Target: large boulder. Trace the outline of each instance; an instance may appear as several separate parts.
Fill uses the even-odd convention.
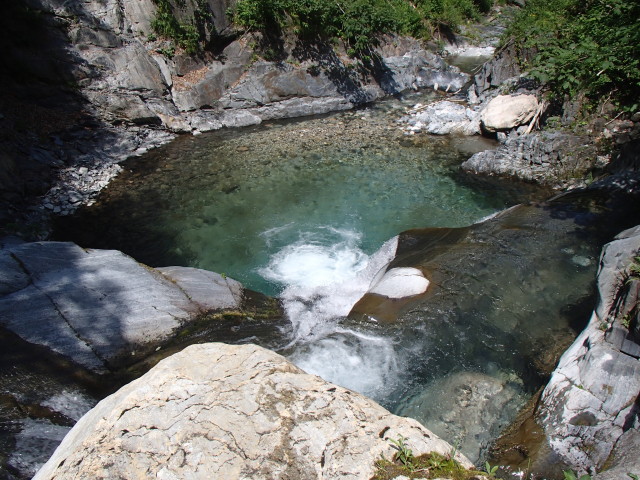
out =
[[[481,112],[480,117],[482,128],[488,132],[494,132],[512,129],[530,122],[534,116],[539,106],[537,98],[533,95],[518,95],[514,96],[504,95],[499,95],[491,100],[484,108]]]
[[[76,363],[96,372],[105,372],[125,359],[134,360],[142,354],[153,350],[177,329],[204,312],[215,310],[240,308],[243,295],[242,286],[236,281],[214,273],[191,268],[173,267],[160,270],[151,269],[118,251],[83,249],[72,243],[60,242],[37,242],[5,245],[0,250],[0,324],[29,342],[45,346],[72,359]]]
[[[567,182],[582,181],[588,171],[599,165],[600,159],[597,154],[596,148],[591,140],[583,136],[568,133],[551,131],[519,136],[515,135],[509,135],[505,142],[497,148],[476,153],[461,165],[462,170],[477,175],[484,175],[510,178],[552,186],[566,186]]]
[[[389,440],[403,436],[415,455],[434,451],[445,455],[452,452],[452,447],[415,421],[393,415],[370,399],[303,372],[278,354],[253,345],[235,346],[213,343],[192,346],[164,360],[142,377],[103,400],[79,421],[34,479],[73,478],[115,478],[208,479],[212,478],[291,479],[370,479],[375,472],[375,463],[382,455],[390,459],[395,452]],[[458,453],[455,458],[469,468],[471,463]]]
[[[609,466],[625,473],[637,468],[637,452],[640,445],[638,406],[640,395],[640,347],[630,331],[637,319],[631,320],[636,313],[639,280],[630,274],[630,266],[640,250],[640,227],[635,227],[620,234],[603,249],[598,277],[599,302],[587,327],[562,357],[549,383],[544,391],[538,413],[538,420],[544,428],[552,450],[565,462],[580,471],[600,470],[612,457],[616,460]],[[612,471],[596,478],[623,478]],[[629,450],[635,452],[624,460]],[[633,302],[627,301],[631,295]]]

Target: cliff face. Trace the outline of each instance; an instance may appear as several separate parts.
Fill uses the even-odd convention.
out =
[[[546,433],[552,450],[565,462],[581,470],[600,470],[606,466],[607,470],[596,478],[623,478],[627,472],[638,472],[638,455],[628,455],[624,452],[637,450],[639,440],[640,384],[640,350],[638,330],[638,294],[640,284],[634,262],[640,250],[640,227],[635,227],[620,234],[603,249],[598,276],[599,302],[589,324],[563,356],[542,396],[538,418]]]
[[[8,94],[2,102],[3,122],[9,132],[2,141],[2,200],[10,209],[19,210],[24,200],[48,193],[41,205],[57,214],[66,214],[88,201],[119,171],[116,163],[173,138],[168,132],[198,133],[219,128],[252,125],[266,120],[311,115],[342,110],[411,88],[429,87],[450,91],[461,89],[469,77],[423,48],[414,39],[388,38],[378,50],[379,58],[365,70],[338,47],[321,44],[305,44],[285,38],[274,61],[260,37],[233,31],[224,13],[231,4],[225,0],[171,2],[155,0],[128,2],[121,0],[90,1],[28,0],[22,5],[11,7],[11,21],[6,16],[2,23],[13,23],[1,40],[10,53],[2,81]],[[56,176],[74,189],[63,194],[50,188]],[[168,23],[183,33],[155,33]],[[186,42],[185,31],[193,33],[198,41]]]

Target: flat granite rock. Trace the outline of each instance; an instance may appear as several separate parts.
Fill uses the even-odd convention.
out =
[[[164,269],[164,275],[154,269],[144,266],[119,251],[83,249],[72,243],[58,242],[36,242],[0,248],[0,263],[3,267],[0,279],[0,323],[27,341],[45,346],[94,371],[103,372],[125,357],[131,357],[143,351],[152,349],[160,342],[168,338],[174,330],[201,313],[212,310],[238,308],[242,295],[242,285],[231,279],[225,279],[215,273],[189,268],[173,267]]]
[[[412,419],[395,416],[368,398],[304,372],[278,354],[254,345],[233,346],[219,343],[193,345],[162,361],[146,374],[103,400],[79,421],[34,479],[90,478],[233,479],[370,479],[375,472],[375,463],[383,454],[388,460],[395,452],[391,441],[403,436],[415,456],[434,451],[446,455],[453,451],[453,447]],[[468,468],[473,465],[458,452],[455,458]]]

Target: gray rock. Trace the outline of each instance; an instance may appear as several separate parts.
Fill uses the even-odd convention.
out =
[[[21,422],[21,431],[16,437],[16,447],[6,463],[15,471],[17,471],[28,478],[36,474],[38,469],[48,458],[56,447],[70,430],[70,427],[56,425],[45,419],[26,419]]]
[[[18,291],[27,287],[30,283],[30,279],[21,266],[18,260],[7,251],[3,249],[0,252],[0,295],[3,296]]]
[[[628,292],[625,287],[626,272],[633,259],[640,250],[640,226],[622,233],[603,249],[598,277],[599,302],[588,325],[562,357],[542,397],[538,418],[546,433],[552,450],[565,462],[580,471],[600,470],[617,446],[618,455],[626,449],[621,440],[623,433],[633,431],[636,444],[640,425],[637,415],[637,399],[640,395],[640,362],[638,358],[623,353],[617,344],[611,341],[624,312],[618,310],[623,298]],[[613,468],[637,468],[636,455],[632,455],[627,461],[620,457]],[[600,478],[622,478],[606,476]]]
[[[461,165],[462,170],[476,174],[493,175],[519,179],[546,185],[557,185],[573,178],[584,178],[585,173],[591,169],[597,160],[596,151],[591,141],[584,137],[558,132],[543,132],[521,136],[509,135],[501,146],[494,150],[489,150],[475,154]]]
[[[108,82],[118,88],[135,91],[147,90],[161,95],[166,89],[164,78],[157,63],[152,59],[143,45],[139,42],[133,42],[122,48],[111,51],[111,57],[114,67],[114,71],[110,73]]]
[[[476,93],[481,96],[490,89],[500,87],[505,81],[521,74],[518,61],[517,62],[518,54],[514,46],[510,46],[502,50],[488,62],[484,64],[481,70],[474,78]]]
[[[350,101],[341,96],[339,97],[307,98],[292,98],[278,102],[272,105],[250,109],[251,113],[256,115],[263,121],[274,119],[291,118],[302,116],[317,115],[332,112],[351,109],[353,105]]]
[[[253,345],[235,346],[212,343],[191,346],[179,353],[162,361],[145,375],[102,401],[79,421],[34,479],[107,477],[114,478],[135,478],[140,477],[209,479],[213,477],[265,479],[279,478],[312,479],[370,479],[375,471],[375,461],[383,455],[390,459],[395,452],[389,440],[403,436],[415,455],[433,451],[447,455],[453,448],[414,420],[395,416],[369,399],[305,373],[277,354]],[[455,457],[466,466],[472,464],[458,453]]]
[[[172,92],[173,100],[177,108],[181,111],[191,111],[205,107],[210,108],[217,104],[228,87],[237,81],[243,73],[244,69],[242,65],[228,64],[223,64],[219,62],[215,62],[196,71],[191,73],[190,77],[195,80],[190,80],[185,77],[174,82]]]
[[[7,267],[8,276],[17,280],[13,289],[23,286],[20,290],[5,289],[5,294],[0,299],[0,323],[29,342],[40,344],[69,357],[80,365],[99,372],[119,363],[130,361],[132,356],[144,354],[169,337],[174,330],[199,314],[207,311],[239,307],[242,291],[240,284],[212,273],[190,268],[169,268],[164,271],[171,280],[155,270],[142,265],[118,251],[84,250],[71,243],[49,242],[38,242],[3,248],[1,259]]]
[[[608,468],[592,477],[593,480],[609,480],[632,479],[629,473],[634,474],[640,478],[640,457],[638,454],[640,447],[640,432],[636,429],[630,429],[620,436],[613,451],[611,460]]]
[[[141,124],[147,124],[157,122],[159,119],[158,115],[152,111],[138,95],[132,94],[116,94],[91,92],[86,95],[92,102],[92,103],[112,115],[112,120],[123,120]]]
[[[442,135],[454,133],[455,134],[472,135],[480,133],[480,126],[478,113],[462,105],[448,101],[441,101],[426,106],[418,105],[411,110],[408,116],[401,119],[401,122],[408,124],[407,131],[412,132],[424,131],[428,133]]]
[[[237,309],[241,307],[243,288],[241,284],[237,281],[217,273],[194,268],[173,266],[156,269],[180,288],[192,302],[196,304],[203,311],[218,309]]]

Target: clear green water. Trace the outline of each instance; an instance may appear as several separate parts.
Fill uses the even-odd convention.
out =
[[[393,100],[368,109],[294,122],[283,122],[193,137],[186,136],[141,158],[128,161],[126,169],[92,207],[58,223],[56,239],[74,241],[84,247],[118,249],[151,266],[186,265],[225,273],[255,290],[281,297],[291,327],[275,343],[283,353],[305,370],[370,396],[394,411],[423,421],[450,442],[460,441],[463,452],[477,460],[533,392],[543,384],[546,371],[588,316],[599,248],[627,219],[638,217],[590,196],[524,207],[516,214],[478,226],[459,245],[445,244],[434,261],[416,259],[433,278],[432,295],[403,314],[397,323],[362,322],[348,313],[366,291],[377,272],[391,261],[395,250],[394,235],[412,228],[467,226],[495,212],[545,192],[478,183],[460,175],[458,165],[474,152],[494,146],[481,138],[405,136],[395,123],[407,104]],[[460,391],[472,396],[463,406]]]
[[[237,131],[183,138],[144,157],[129,162],[127,169],[102,197],[100,203],[59,228],[59,232],[87,246],[121,249],[138,260],[153,266],[176,264],[192,266],[224,273],[263,293],[276,295],[284,286],[281,281],[266,279],[260,272],[278,251],[296,241],[329,246],[341,241],[345,231],[357,237],[356,246],[365,254],[371,254],[387,240],[405,229],[421,226],[460,226],[472,223],[517,201],[515,197],[505,192],[475,188],[461,183],[457,177],[457,167],[472,151],[492,147],[483,139],[453,139],[405,136],[394,122],[406,106],[399,102],[388,102],[369,109],[298,122],[283,122]]]

